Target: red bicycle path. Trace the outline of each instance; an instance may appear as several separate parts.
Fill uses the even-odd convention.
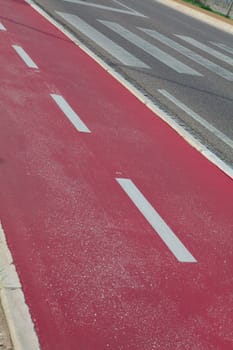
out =
[[[208,161],[70,40],[23,1],[0,0],[0,20],[7,30],[0,32],[0,125],[0,217],[32,317],[42,350],[156,349],[233,350],[233,297],[232,293],[233,239],[233,181]],[[117,183],[118,177],[131,179],[196,259],[197,263],[180,263],[174,256]],[[84,121],[92,133],[79,133],[52,100],[50,93],[61,94]],[[11,46],[20,44],[38,66],[39,71],[28,68]]]

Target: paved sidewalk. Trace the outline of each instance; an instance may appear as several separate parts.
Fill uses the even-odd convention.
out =
[[[11,342],[9,333],[6,321],[4,315],[2,308],[0,303],[0,350],[13,350],[13,347]]]

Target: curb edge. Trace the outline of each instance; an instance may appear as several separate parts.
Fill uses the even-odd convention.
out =
[[[22,288],[9,248],[8,248],[6,239],[1,222],[0,223],[0,251],[1,255],[0,274],[0,280],[1,284],[0,289],[0,298],[10,335],[14,350],[40,350],[39,342],[35,330],[33,322],[30,315],[29,309],[26,303]]]

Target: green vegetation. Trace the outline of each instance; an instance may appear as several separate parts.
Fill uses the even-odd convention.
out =
[[[210,7],[209,6],[204,4],[197,0],[182,0],[184,1],[192,4],[199,7],[209,11],[212,11]]]
[[[183,1],[199,7],[206,10],[219,15],[224,17],[228,18],[230,17],[225,14],[221,13],[210,8],[211,7],[207,5],[202,3],[201,1],[195,0],[183,0]]]

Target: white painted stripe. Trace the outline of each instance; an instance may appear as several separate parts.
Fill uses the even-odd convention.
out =
[[[25,51],[22,47],[16,45],[12,45],[12,46],[16,51],[21,58],[29,68],[33,68],[38,69],[38,67],[30,57]]]
[[[217,50],[211,48],[211,47],[199,42],[196,40],[190,37],[181,35],[175,35],[178,37],[188,43],[205,52],[226,63],[230,65],[233,65],[233,58],[230,57],[221,53],[222,52],[216,51]]]
[[[128,6],[124,4],[118,0],[112,0],[112,2],[114,2],[123,7],[127,9],[131,12],[146,18],[148,18],[148,17],[140,13]]]
[[[56,13],[63,18],[75,28],[93,41],[100,46],[107,52],[114,57],[119,61],[125,65],[134,67],[139,68],[151,68],[124,49],[118,45],[101,33],[87,23],[77,16],[60,12]]]
[[[51,94],[51,96],[56,103],[70,121],[79,132],[89,133],[91,132],[87,127],[82,121],[80,118],[74,111],[66,101],[61,95],[53,94]]]
[[[26,304],[19,278],[16,271],[11,254],[8,248],[5,235],[2,228],[1,223],[0,224],[0,288],[0,296],[1,302],[7,321],[13,346],[15,350],[40,350],[40,348],[38,340],[30,314],[28,307]]]
[[[171,114],[167,113],[158,106],[154,101],[144,94],[131,83],[127,80],[111,66],[98,56],[85,45],[77,39],[77,37],[64,27],[60,22],[56,20],[32,0],[25,0],[31,7],[45,18],[51,23],[59,30],[69,39],[74,43],[84,52],[103,68],[109,74],[113,77],[123,86],[129,91],[140,101],[146,105],[153,113],[167,124],[180,135],[180,136],[200,153],[226,175],[233,179],[233,168],[211,151],[193,135],[180,125],[176,121]]]
[[[103,24],[113,31],[144,51],[164,64],[168,66],[179,73],[201,76],[201,74],[184,64],[179,61],[158,48],[152,45],[148,42],[128,30],[117,23],[102,20],[98,20]]]
[[[161,217],[158,213],[151,205],[144,196],[130,179],[116,178],[116,180],[138,209],[150,224],[153,228],[177,259],[177,260],[181,262],[192,263],[197,262],[196,260],[187,249]]]
[[[2,23],[0,21],[0,30],[2,31],[6,31],[6,29]]]
[[[135,11],[132,11],[120,9],[112,7],[99,4],[90,2],[86,2],[81,0],[64,0],[64,1],[81,5],[89,7],[93,7],[99,9],[115,12],[120,13],[137,16],[145,17],[145,16]]]
[[[227,70],[207,59],[187,48],[174,41],[163,35],[154,30],[147,29],[143,28],[140,28],[141,30],[150,36],[168,46],[177,51],[181,54],[189,58],[190,60],[194,61],[200,65],[229,81],[233,81],[233,73]]]
[[[221,43],[210,42],[212,43],[212,44],[220,48],[229,53],[233,54],[233,48],[232,48]]]
[[[185,112],[200,124],[213,134],[219,139],[227,145],[233,149],[233,140],[232,140],[227,136],[208,122],[201,117],[191,109],[173,96],[165,90],[161,89],[158,89],[159,92],[169,100],[172,102]]]

